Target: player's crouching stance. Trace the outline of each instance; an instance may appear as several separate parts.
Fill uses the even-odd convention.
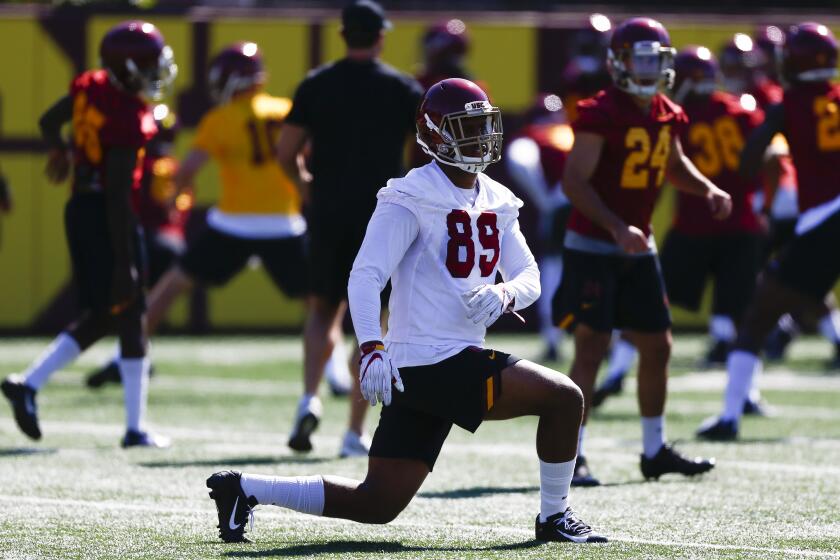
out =
[[[349,280],[350,307],[358,340],[363,341],[360,372],[362,395],[373,404],[383,402],[380,421],[373,438],[367,474],[363,482],[330,476],[270,477],[222,471],[206,480],[217,506],[221,539],[227,542],[244,541],[244,525],[256,504],[272,504],[307,513],[370,523],[390,523],[408,504],[432,469],[453,423],[474,433],[484,419],[499,420],[529,415],[538,415],[537,450],[540,461],[541,511],[535,523],[538,541],[606,542],[575,515],[567,500],[575,462],[577,438],[583,410],[583,395],[570,379],[554,371],[496,350],[482,348],[487,328],[504,313],[529,306],[539,295],[539,270],[518,226],[518,210],[522,203],[509,190],[480,172],[500,159],[502,136],[500,112],[479,87],[465,79],[447,79],[433,86],[426,94],[417,114],[418,142],[436,161],[411,171],[404,179],[392,179],[380,195]],[[388,334],[381,343],[379,294],[390,277],[392,285]],[[506,282],[493,284],[498,269]]]

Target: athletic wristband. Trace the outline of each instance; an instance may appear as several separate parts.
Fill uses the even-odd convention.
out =
[[[366,355],[377,350],[386,350],[382,341],[368,341],[360,345],[361,354]]]

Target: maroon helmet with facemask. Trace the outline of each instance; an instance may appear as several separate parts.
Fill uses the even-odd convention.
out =
[[[151,100],[160,100],[177,74],[172,48],[166,45],[162,34],[152,23],[140,21],[128,21],[119,24],[110,29],[102,39],[99,52],[102,67],[107,70],[111,82],[124,91]]]
[[[670,88],[673,78],[673,71],[672,67],[675,50],[671,45],[669,34],[661,23],[651,18],[640,17],[626,20],[616,27],[611,38],[607,58],[607,65],[611,76],[617,87],[635,96],[642,98],[650,98],[660,90]]]
[[[416,116],[417,140],[423,151],[441,163],[459,168],[471,173],[479,173],[492,163],[498,162],[501,158],[503,132],[500,110],[492,105],[486,93],[477,85],[469,80],[453,78],[440,81],[428,89],[418,108]]]
[[[715,57],[706,46],[689,46],[680,50],[674,60],[674,73],[673,98],[678,103],[683,102],[686,97],[690,95],[704,96],[709,95],[716,89],[719,68]]]
[[[265,83],[266,77],[261,53],[256,43],[250,42],[241,42],[229,46],[224,49],[213,58],[210,64],[208,75],[209,88],[211,96],[217,103],[227,102],[233,95]]]
[[[785,79],[790,82],[813,82],[826,81],[836,78],[838,74],[837,66],[838,62],[838,43],[830,29],[820,23],[806,22],[791,27],[782,50],[782,71]]]

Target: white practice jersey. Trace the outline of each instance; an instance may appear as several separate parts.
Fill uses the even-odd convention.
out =
[[[358,341],[381,340],[379,295],[390,277],[392,283],[386,348],[397,367],[435,363],[473,345],[483,346],[486,328],[467,318],[467,308],[462,295],[476,286],[495,283],[497,272],[501,272],[507,290],[514,295],[514,309],[522,309],[539,298],[539,270],[519,228],[518,213],[522,203],[507,188],[483,174],[478,175],[477,192],[453,186],[436,161],[408,172],[404,178],[392,179],[378,194],[378,204],[369,224],[365,239],[354,263],[348,288],[351,312]]]

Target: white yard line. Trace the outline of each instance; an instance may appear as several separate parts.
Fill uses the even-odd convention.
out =
[[[50,506],[75,510],[82,508],[111,511],[139,512],[208,518],[208,532],[212,530],[213,512],[209,502],[204,509],[194,509],[195,503],[183,504],[176,507],[165,507],[160,505],[117,502],[112,501],[46,498],[34,496],[0,495],[0,501],[12,502],[17,505]],[[791,548],[759,547],[744,545],[735,545],[639,539],[634,537],[609,535],[610,541],[644,545],[707,550],[737,551],[791,555],[819,558],[840,558],[840,553]],[[533,531],[529,529],[480,525],[435,523],[423,522],[423,528],[439,530],[450,535],[467,531],[483,536],[490,534],[499,535],[508,535],[513,538],[532,537]],[[261,508],[258,513],[258,517],[280,518],[289,514],[285,510]],[[418,523],[407,520],[392,522],[388,526],[415,531]],[[308,516],[307,523],[328,524],[334,525],[338,520]],[[254,537],[259,539],[259,527]],[[343,524],[351,524],[345,521],[338,521]],[[480,546],[474,550],[481,550]]]

